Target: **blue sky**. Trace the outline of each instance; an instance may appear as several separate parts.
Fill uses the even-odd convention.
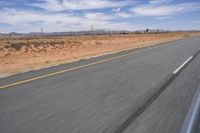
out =
[[[19,32],[39,32],[41,27],[43,27],[44,31],[47,32],[74,31],[81,30],[89,30],[92,24],[94,25],[94,29],[121,30],[140,30],[148,28],[153,29],[178,30],[200,30],[200,0],[0,0],[0,33]]]

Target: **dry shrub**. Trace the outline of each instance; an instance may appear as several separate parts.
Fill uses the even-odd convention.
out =
[[[11,55],[11,53],[7,53],[3,56],[7,56]]]
[[[19,42],[15,43],[9,44],[11,45],[9,46],[17,51],[21,50],[23,46],[26,46],[26,43],[22,42]]]
[[[49,61],[45,61],[45,63],[49,63]]]
[[[98,41],[97,41],[96,40],[95,45],[101,45],[103,43]]]
[[[189,37],[191,35],[185,34],[184,37]]]
[[[3,46],[7,49],[11,47],[8,45]]]

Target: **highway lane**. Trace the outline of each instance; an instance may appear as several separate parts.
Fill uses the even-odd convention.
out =
[[[124,133],[175,133],[179,133],[182,126],[191,103],[199,85],[200,81],[200,55],[198,55],[180,74],[166,89],[152,104],[146,111],[134,120],[125,131]]]
[[[134,113],[147,97],[153,94],[158,86],[164,82],[167,76],[171,73],[178,67],[200,47],[199,43],[200,39],[196,37],[186,39],[154,47],[145,51],[120,58],[99,64],[60,74],[29,82],[4,89],[0,91],[0,128],[1,132],[15,132],[19,133],[28,132],[77,132],[115,132],[118,127]],[[13,76],[1,80],[1,85],[8,84],[21,79],[25,79],[41,73],[50,73],[52,69],[60,70],[66,65],[64,65],[52,68]],[[100,58],[109,58],[110,55]],[[127,52],[123,52],[119,54],[124,54]],[[96,60],[93,58],[92,62]]]
[[[197,133],[200,132],[200,117],[199,120],[199,122],[198,123],[196,131],[197,129]]]

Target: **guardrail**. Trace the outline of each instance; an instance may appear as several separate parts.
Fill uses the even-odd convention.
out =
[[[190,106],[189,110],[187,114],[184,122],[181,129],[180,133],[197,133],[197,127],[200,121],[199,122],[200,114],[200,85],[199,85],[195,95],[193,99],[192,104]]]

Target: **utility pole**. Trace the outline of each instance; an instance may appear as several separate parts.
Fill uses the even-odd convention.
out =
[[[93,25],[91,25],[91,33],[93,36],[93,32],[94,28]]]
[[[43,36],[43,27],[41,27],[41,36]]]
[[[91,25],[91,31],[93,31],[93,25]]]

